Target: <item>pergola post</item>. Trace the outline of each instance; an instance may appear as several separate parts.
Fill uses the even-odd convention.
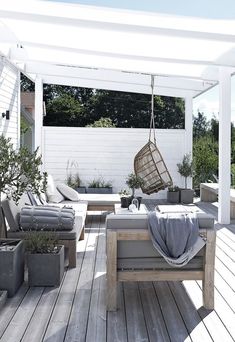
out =
[[[231,71],[227,68],[224,67],[220,68],[219,85],[219,193],[218,200],[219,204],[218,211],[218,223],[229,224],[230,222],[230,193],[231,179],[230,175],[231,171],[231,110]]]
[[[35,150],[38,146],[39,147],[39,151],[41,154],[42,144],[42,136],[43,116],[43,85],[42,78],[37,76],[35,80],[35,121],[34,140],[34,148]]]
[[[189,97],[189,95],[185,97],[185,152],[186,154],[190,153],[192,158],[193,137],[193,100],[191,94]],[[192,178],[189,178],[188,181],[188,187],[191,188],[192,188]]]

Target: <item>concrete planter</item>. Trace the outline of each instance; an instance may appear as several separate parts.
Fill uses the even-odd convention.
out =
[[[112,188],[90,188],[88,187],[86,192],[92,194],[112,194]]]
[[[42,254],[32,254],[30,252],[27,256],[28,272],[28,280],[29,286],[59,286],[63,276],[64,270],[64,246],[60,246],[58,253],[52,254],[54,253]]]
[[[7,298],[7,291],[1,291],[0,289],[0,312],[1,310],[4,306]]]
[[[179,203],[180,199],[180,192],[178,191],[173,191],[175,192],[171,191],[172,192],[168,191],[167,194],[167,202],[172,203]]]
[[[126,197],[122,197],[120,198],[121,202],[121,208],[128,208],[132,201],[133,197],[131,196],[124,196]]]
[[[86,193],[86,187],[84,186],[85,187],[80,187],[76,188],[76,191],[79,193]]]
[[[0,290],[7,290],[9,298],[10,297],[14,296],[20,286],[24,280],[24,250],[25,252],[24,244],[22,240],[12,239],[1,239],[0,242]]]
[[[180,192],[180,202],[184,204],[189,204],[193,203],[194,190],[190,189],[181,189]]]

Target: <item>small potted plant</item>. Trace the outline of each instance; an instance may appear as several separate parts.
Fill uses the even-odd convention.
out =
[[[59,286],[63,276],[64,270],[64,246],[58,245],[58,241],[54,232],[44,231],[30,231],[26,239],[27,262],[28,268],[28,280],[29,286]]]
[[[74,174],[76,175],[69,174],[66,181],[67,185],[74,189],[79,193],[86,193],[86,187],[81,185],[81,181],[80,177],[78,173]]]
[[[129,174],[126,180],[126,183],[128,186],[132,191],[132,196],[134,199],[135,195],[135,190],[140,188],[142,188],[140,187],[144,185],[144,180],[140,177],[135,175],[135,173],[130,173],[132,174]]]
[[[181,203],[183,203],[188,204],[193,203],[193,199],[194,191],[193,189],[188,189],[187,186],[187,179],[188,177],[192,177],[193,171],[193,167],[190,154],[185,154],[183,158],[182,163],[177,163],[178,171],[183,178],[184,176],[185,182],[185,187],[184,189],[180,189],[180,199]]]
[[[112,183],[109,181],[105,182],[101,176],[100,178],[94,179],[90,182],[89,183],[87,189],[87,193],[91,193],[106,194],[111,194],[112,192]]]
[[[130,195],[130,191],[125,189],[123,189],[119,192],[121,203],[121,208],[128,208],[131,203],[132,199],[132,197]]]
[[[180,190],[178,186],[171,186],[173,187],[168,187],[167,196],[167,202],[172,203],[179,203],[180,197]]]

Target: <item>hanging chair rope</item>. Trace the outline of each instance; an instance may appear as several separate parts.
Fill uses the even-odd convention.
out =
[[[151,115],[150,126],[149,137],[149,141],[151,141],[151,136],[153,132],[153,134],[154,143],[156,144],[156,139],[155,126],[154,109],[154,77],[155,76],[151,75]]]
[[[156,144],[155,120],[154,117],[154,77],[155,76],[151,75],[151,114],[149,136],[149,140],[136,155],[134,161],[134,166],[135,174],[143,179],[144,183],[141,187],[143,193],[147,194],[151,194],[158,191],[163,190],[168,187],[172,185],[172,180],[168,170],[160,152]],[[151,140],[153,135],[153,141]]]

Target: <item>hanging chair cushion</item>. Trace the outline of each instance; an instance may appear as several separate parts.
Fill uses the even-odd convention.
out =
[[[162,190],[173,185],[172,180],[168,170],[160,152],[155,143],[149,140],[147,144],[136,154],[134,161],[134,166],[135,174],[140,177],[144,180],[144,184],[141,188],[144,193],[149,195],[155,192]]]

